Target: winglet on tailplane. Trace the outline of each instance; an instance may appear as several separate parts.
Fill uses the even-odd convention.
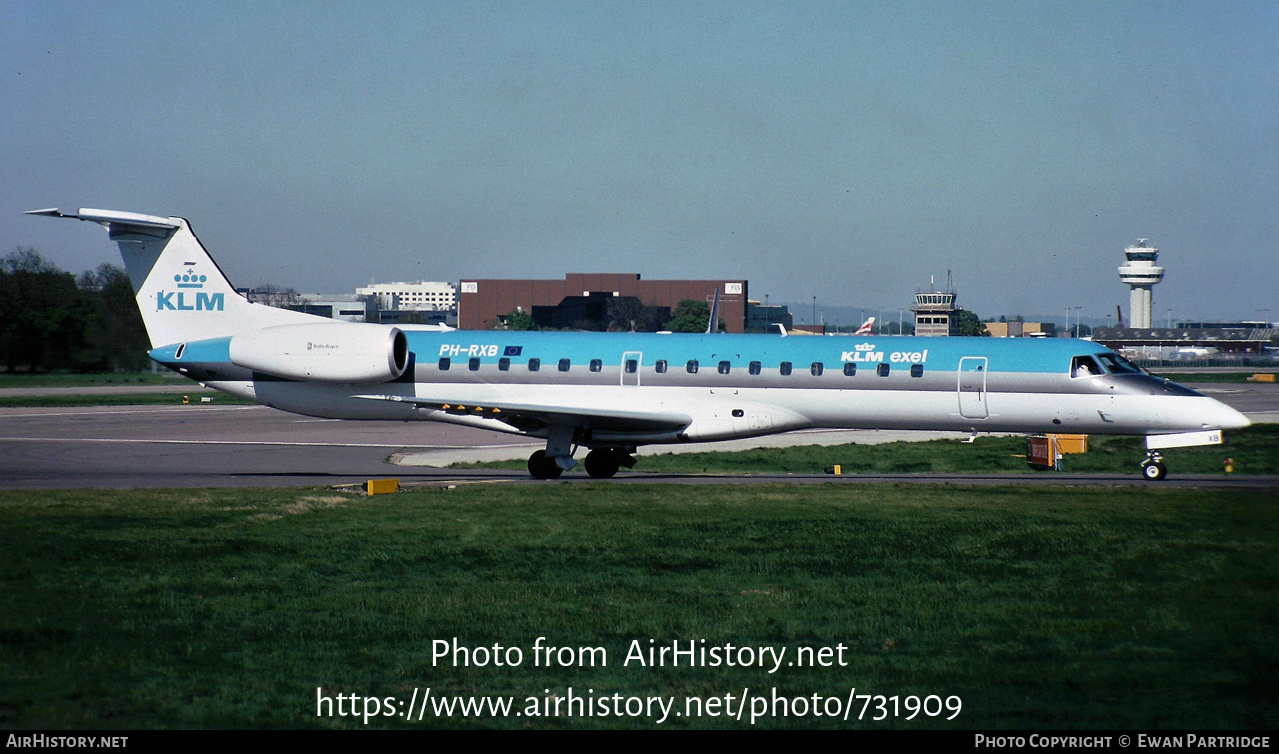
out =
[[[129,212],[82,208],[76,213],[65,213],[56,208],[30,211],[26,214],[95,222],[107,227],[110,239],[118,244],[153,348],[183,342],[230,336],[246,329],[316,321],[311,315],[253,304],[236,292],[225,275],[192,232],[187,220],[177,217],[160,217]]]

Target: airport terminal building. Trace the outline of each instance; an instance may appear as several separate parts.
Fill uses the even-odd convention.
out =
[[[1184,358],[1198,355],[1219,354],[1223,356],[1256,356],[1266,353],[1279,338],[1279,331],[1268,322],[1252,321],[1248,322],[1178,322],[1175,328],[1096,327],[1092,331],[1092,340],[1135,358]]]

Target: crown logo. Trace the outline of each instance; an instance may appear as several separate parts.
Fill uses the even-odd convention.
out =
[[[875,345],[871,343],[863,343],[855,346],[855,350],[860,351],[872,351],[875,349]]]
[[[189,270],[179,275],[174,275],[174,280],[178,288],[194,289],[195,288],[202,288],[207,280],[207,276],[198,274]]]

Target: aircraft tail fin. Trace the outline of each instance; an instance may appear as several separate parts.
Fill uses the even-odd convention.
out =
[[[129,212],[82,208],[76,213],[64,213],[56,208],[32,211],[27,214],[96,222],[107,228],[110,239],[118,244],[152,345],[156,347],[182,342],[229,336],[245,330],[267,326],[315,321],[311,315],[253,304],[238,293],[196,237],[185,219],[177,217],[164,218]]]

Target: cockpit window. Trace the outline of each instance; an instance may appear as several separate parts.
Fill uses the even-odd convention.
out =
[[[1105,373],[1100,365],[1092,356],[1084,355],[1082,356],[1077,356],[1072,359],[1071,372],[1072,377],[1083,377],[1096,376]]]
[[[1099,375],[1107,373],[1114,374],[1136,374],[1141,372],[1142,370],[1117,354],[1107,352],[1077,356],[1072,360],[1071,373],[1073,377],[1083,377]]]
[[[1121,356],[1113,353],[1105,353],[1096,355],[1105,367],[1107,371],[1113,374],[1140,373],[1141,370]]]

